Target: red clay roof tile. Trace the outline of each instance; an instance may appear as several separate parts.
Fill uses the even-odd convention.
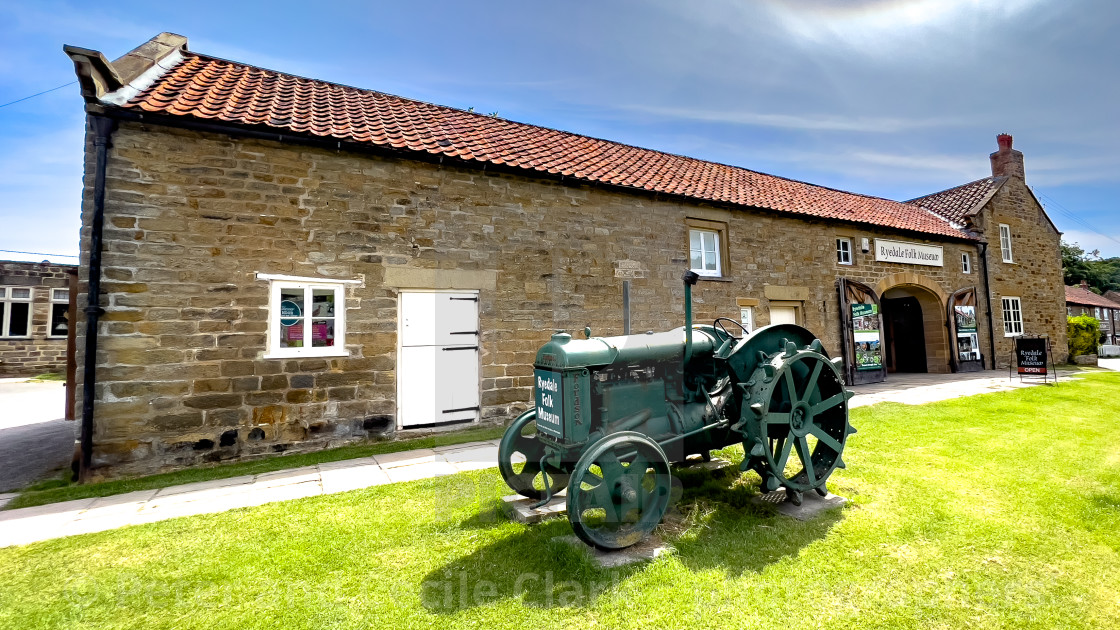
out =
[[[922,207],[958,224],[964,224],[967,217],[972,215],[1007,181],[1007,177],[987,177],[975,181],[942,191],[907,201],[905,203]]]
[[[1071,304],[1084,305],[1116,309],[1120,308],[1120,304],[1112,301],[1087,289],[1084,289],[1079,286],[1067,286],[1065,288],[1065,296],[1067,304]]]
[[[297,132],[488,163],[508,165],[543,173],[557,173],[590,181],[689,197],[704,201],[759,208],[811,217],[830,218],[954,238],[974,238],[951,224],[955,215],[948,211],[835,190],[754,171],[425,103],[385,94],[298,77],[184,51],[182,61],[129,101],[123,108],[286,129]]]

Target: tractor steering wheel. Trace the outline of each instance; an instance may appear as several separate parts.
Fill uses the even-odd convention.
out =
[[[713,327],[721,331],[729,337],[739,340],[742,339],[742,336],[736,336],[730,333],[721,322],[729,322],[740,328],[743,332],[744,336],[750,334],[748,330],[739,322],[730,318],[724,317],[717,317],[713,323]]]

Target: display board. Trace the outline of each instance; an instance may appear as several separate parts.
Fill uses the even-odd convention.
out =
[[[1044,338],[1036,338],[1018,337],[1015,341],[1016,364],[1020,375],[1047,375],[1048,352],[1048,340]]]
[[[952,367],[955,372],[970,372],[984,370],[984,359],[979,334],[979,317],[974,287],[956,291],[949,299],[947,306],[949,322],[952,328],[952,338],[955,346],[952,355]]]
[[[838,282],[844,362],[846,383],[850,385],[880,382],[886,380],[886,367],[884,361],[881,306],[878,295],[868,286],[858,282],[842,278]]]
[[[878,304],[851,304],[851,317],[854,343],[855,347],[855,366],[857,370],[881,370],[883,366],[883,356],[881,340],[879,309]]]

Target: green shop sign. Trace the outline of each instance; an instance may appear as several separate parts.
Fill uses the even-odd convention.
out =
[[[855,318],[877,314],[877,305],[873,304],[857,304],[851,304],[852,310],[852,317]]]

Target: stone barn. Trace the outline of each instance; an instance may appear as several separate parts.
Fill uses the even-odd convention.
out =
[[[505,422],[530,404],[535,351],[557,329],[603,336],[683,325],[682,271],[691,268],[703,277],[695,292],[697,320],[730,315],[750,328],[791,321],[815,331],[854,383],[888,379],[898,372],[947,372],[1007,365],[1012,335],[1047,334],[1066,347],[1058,233],[1024,183],[1022,156],[1003,135],[988,178],[906,203],[840,191],[761,173],[269,70],[190,51],[185,37],[163,33],[112,63],[95,50],[65,47],[76,68],[88,118],[83,207],[81,307],[94,300],[78,339],[86,478],[152,472],[199,463],[332,446],[361,439]]]

